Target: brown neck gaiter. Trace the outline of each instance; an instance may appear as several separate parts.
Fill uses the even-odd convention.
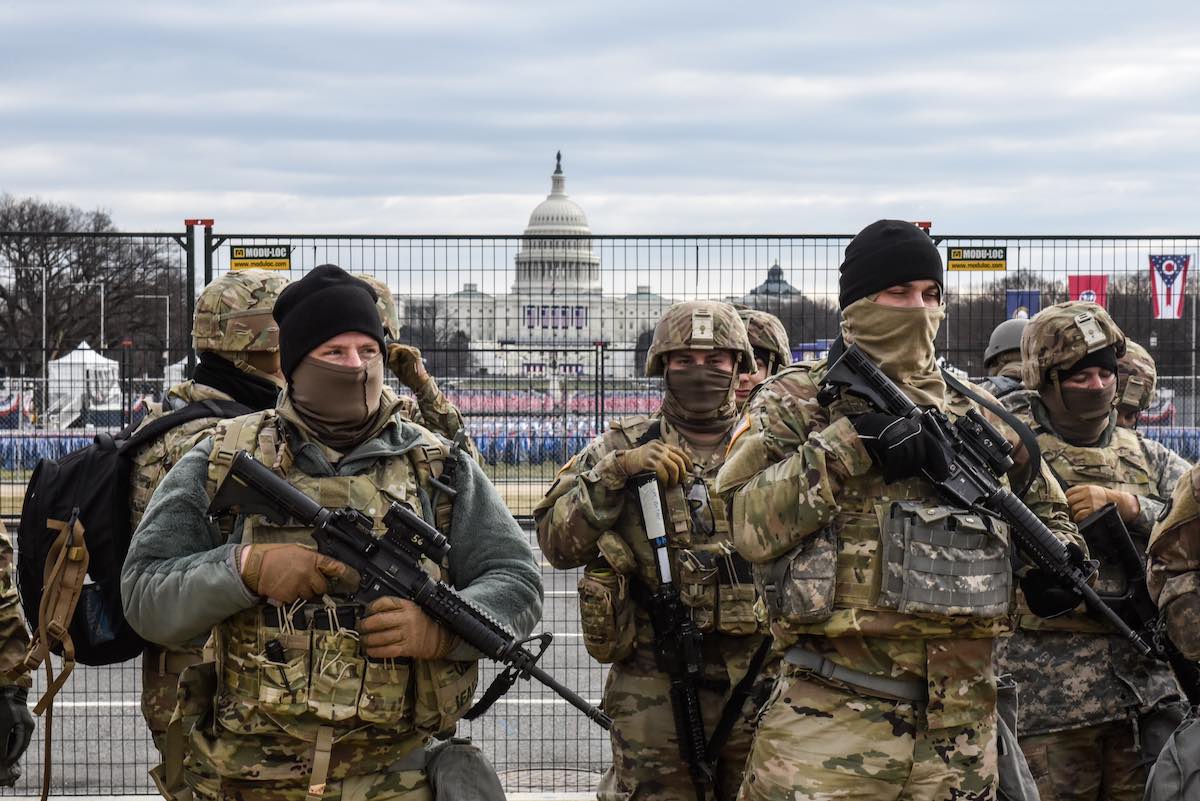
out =
[[[311,430],[323,444],[340,451],[345,451],[363,442],[376,432],[383,388],[383,356],[379,354],[358,367],[345,367],[306,356],[292,373],[289,394],[293,407],[304,426]]]
[[[845,344],[857,344],[899,387],[917,406],[944,409],[945,385],[936,362],[934,340],[945,314],[945,305],[934,308],[916,307],[894,307],[876,303],[870,298],[863,298],[842,309],[841,333]]]
[[[667,369],[665,375],[666,390],[661,409],[665,418],[676,427],[701,433],[717,433],[730,428],[736,420],[737,410],[734,392],[738,376],[735,372],[722,371],[705,365],[693,365],[682,369]]]
[[[1116,380],[1102,390],[1062,387],[1057,376],[1051,376],[1049,385],[1044,388],[1041,396],[1055,430],[1071,445],[1088,446],[1098,441],[1110,424],[1116,393]]]

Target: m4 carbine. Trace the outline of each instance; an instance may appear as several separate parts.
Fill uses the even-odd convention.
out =
[[[407,599],[417,604],[428,616],[486,656],[507,666],[465,717],[472,720],[492,705],[518,679],[535,678],[607,731],[612,719],[536,665],[553,636],[548,632],[521,642],[483,611],[457,593],[452,587],[430,575],[419,562],[424,555],[439,565],[451,549],[447,538],[408,508],[393,502],[383,519],[388,531],[376,538],[371,519],[351,507],[328,510],[251,457],[245,450],[237,453],[207,512],[214,516],[231,510],[241,514],[261,514],[280,525],[291,519],[310,527],[319,552],[346,564],[358,572],[361,580],[352,600],[365,605],[384,595]],[[540,645],[536,654],[521,646],[535,639]]]
[[[918,408],[856,344],[847,346],[839,339],[830,355],[831,363],[824,377],[819,400],[827,406],[843,390],[865,401],[879,411],[914,421],[930,436],[930,444],[940,448],[948,466],[945,476],[934,475],[924,468],[922,472],[944,500],[962,509],[984,509],[1009,523],[1016,546],[1021,555],[1062,587],[1078,595],[1092,612],[1106,620],[1144,656],[1152,656],[1153,648],[1100,598],[1089,582],[1095,571],[1071,558],[1071,552],[1028,507],[998,479],[1014,466],[1011,443],[975,409],[952,423],[946,414],[935,408]]]

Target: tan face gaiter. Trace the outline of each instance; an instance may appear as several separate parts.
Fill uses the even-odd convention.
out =
[[[1049,384],[1042,388],[1041,397],[1054,428],[1069,444],[1087,446],[1097,442],[1110,424],[1116,395],[1117,381],[1113,380],[1109,386],[1102,389],[1064,388],[1058,375],[1051,375]]]
[[[846,344],[856,344],[879,365],[880,369],[900,386],[901,390],[918,406],[933,407],[944,410],[945,385],[935,360],[934,340],[945,314],[945,305],[932,309],[924,307],[896,307],[879,304],[867,297],[852,303],[842,310],[841,333]]]
[[[293,406],[302,423],[326,445],[342,452],[361,443],[377,432],[383,382],[383,355],[379,354],[358,367],[345,367],[307,356],[292,373],[289,395]]]
[[[717,433],[732,427],[737,417],[737,408],[734,392],[738,378],[737,373],[720,370],[704,365],[692,365],[685,368],[667,369],[665,373],[666,390],[661,408],[664,416],[675,426],[702,433]]]

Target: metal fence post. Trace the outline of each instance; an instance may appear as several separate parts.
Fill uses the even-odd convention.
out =
[[[196,294],[195,283],[195,237],[194,226],[204,221],[195,219],[184,220],[186,226],[185,241],[186,265],[185,318],[189,327],[194,316],[194,306]],[[189,378],[195,369],[196,356],[191,345],[191,338],[187,337],[187,363],[186,374]],[[170,362],[168,356],[168,367]]]

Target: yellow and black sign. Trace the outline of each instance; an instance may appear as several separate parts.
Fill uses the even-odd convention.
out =
[[[1006,247],[951,247],[947,248],[947,269],[953,271],[1006,271]]]
[[[230,269],[235,270],[250,269],[291,270],[291,247],[287,245],[230,245]]]

